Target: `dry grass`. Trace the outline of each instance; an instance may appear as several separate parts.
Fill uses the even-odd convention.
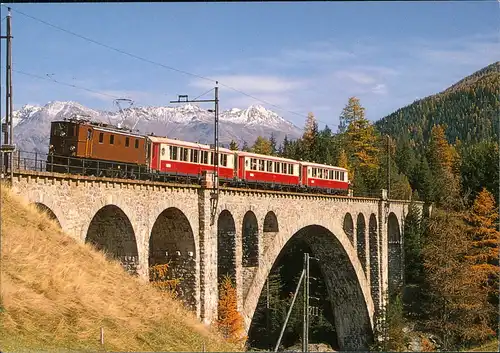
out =
[[[5,185],[0,185],[1,203],[1,230],[2,236],[1,273],[2,311],[0,315],[0,351],[74,350],[113,351],[201,351],[204,346],[206,351],[236,351],[242,348],[227,343],[213,330],[200,323],[195,316],[170,297],[138,279],[128,275],[118,263],[108,261],[103,254],[94,250],[88,245],[79,243],[63,233],[49,218],[21,199],[13,195]],[[100,327],[104,328],[104,347],[100,343]]]

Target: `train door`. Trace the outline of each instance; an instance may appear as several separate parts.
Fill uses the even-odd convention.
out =
[[[92,140],[93,134],[93,130],[90,128],[87,129],[85,144],[85,157],[87,158],[91,158],[92,156],[92,146],[93,138]]]
[[[309,175],[308,172],[309,168],[306,166],[302,166],[302,185],[306,186],[310,186],[308,184],[308,179]]]
[[[238,155],[237,153],[233,153],[233,158],[234,162],[233,169],[233,178],[238,178],[238,173],[240,165],[239,164]]]
[[[152,143],[152,149],[151,168],[154,170],[159,170],[159,154],[160,144],[158,143]]]

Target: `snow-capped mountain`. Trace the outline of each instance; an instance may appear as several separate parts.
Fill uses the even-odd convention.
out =
[[[19,150],[46,153],[48,149],[51,122],[80,115],[92,120],[101,121],[134,129],[146,134],[153,133],[158,136],[165,136],[193,142],[212,143],[214,131],[214,114],[195,105],[189,104],[172,107],[135,107],[124,109],[122,113],[90,109],[76,102],[52,101],[43,106],[24,105],[20,110],[14,112],[14,142]],[[289,138],[295,138],[301,135],[301,129],[272,111],[260,106],[251,106],[244,110],[235,108],[219,113],[219,139],[222,144],[228,145],[231,140],[237,141],[241,146],[245,140],[250,146],[259,135],[269,138],[272,132],[279,143],[287,134]]]

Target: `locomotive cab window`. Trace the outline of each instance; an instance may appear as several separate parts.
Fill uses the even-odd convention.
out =
[[[126,137],[125,142],[125,147],[129,147],[129,137]]]
[[[114,144],[114,135],[111,134],[109,139],[109,143],[112,144]]]
[[[104,134],[101,132],[99,135],[99,143],[103,143],[104,139]]]
[[[139,147],[139,139],[136,139],[135,142],[135,148],[138,149]]]

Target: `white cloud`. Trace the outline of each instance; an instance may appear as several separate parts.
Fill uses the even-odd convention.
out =
[[[289,92],[304,86],[308,82],[305,80],[298,80],[283,78],[275,76],[257,75],[228,75],[224,76],[220,76],[216,78],[220,83],[248,93],[280,93]],[[207,89],[214,87],[214,83],[207,80],[200,80],[191,81],[190,86]],[[221,85],[221,89],[228,89]]]
[[[383,95],[387,94],[387,88],[385,84],[378,83],[380,84],[376,84],[375,87],[372,88],[372,92],[379,95]]]
[[[445,41],[431,40],[417,40],[413,50],[418,58],[424,59],[428,62],[434,63],[445,64],[451,66],[472,66],[483,65],[497,61],[500,56],[500,48],[498,34],[489,33],[491,34],[477,34]]]
[[[147,105],[153,105],[160,104],[164,105],[168,98],[164,94],[133,90],[97,90],[95,92],[82,91],[86,96],[94,98],[104,102],[111,102],[116,98],[123,98],[130,99],[134,102],[134,106]]]
[[[292,99],[288,96],[282,95],[269,95],[257,96],[261,100],[256,100],[250,97],[242,95],[232,95],[228,97],[224,97],[221,100],[221,104],[224,109],[238,108],[243,109],[248,107],[252,105],[261,105],[265,107],[274,111],[279,114],[287,114],[284,111],[272,106],[275,105],[289,110],[292,103]],[[270,102],[272,105],[269,105],[261,101]]]

